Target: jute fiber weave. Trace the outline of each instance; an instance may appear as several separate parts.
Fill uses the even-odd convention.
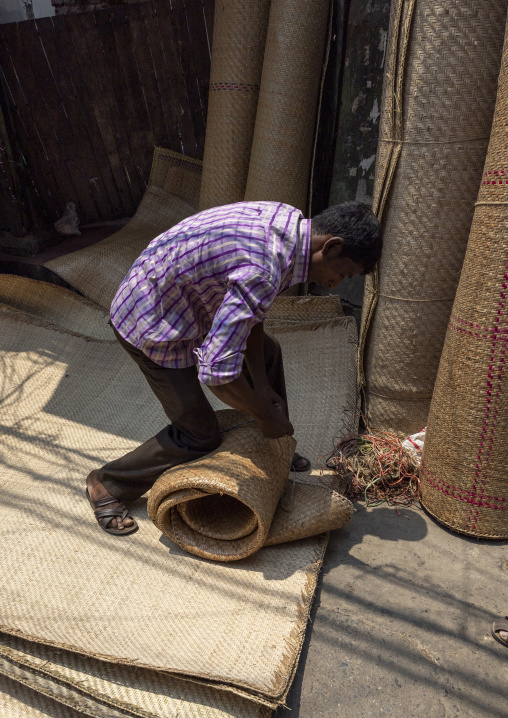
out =
[[[54,701],[43,692],[39,692],[29,687],[29,680],[27,683],[9,679],[5,676],[0,674],[0,713],[3,718],[80,718],[91,715],[95,718],[94,714],[79,712],[71,708],[68,704]],[[118,718],[113,713],[110,718]]]
[[[261,0],[255,3],[240,3],[235,0],[222,0],[215,7],[212,55],[201,195],[199,204],[200,210],[244,200],[259,92],[270,7],[270,0]]]
[[[367,278],[361,344],[368,419],[371,426],[411,433],[425,426],[447,326],[464,257],[492,121],[507,5],[506,0],[447,0],[393,0],[388,43],[375,186],[374,210],[382,220],[385,243],[377,274]]]
[[[508,32],[504,49],[493,127],[469,241],[455,301],[451,315],[431,406],[421,471],[423,505],[439,520],[455,530],[480,537],[508,539],[508,480],[506,442],[508,427],[508,379],[507,370],[508,322]]]
[[[4,307],[1,316],[2,405],[0,419],[4,429],[0,515],[0,560],[3,571],[3,587],[0,603],[0,624],[4,632],[118,665],[142,667],[227,690],[271,708],[283,702],[294,675],[326,542],[326,535],[264,548],[244,561],[218,564],[193,557],[163,537],[147,516],[145,498],[131,505],[141,530],[125,542],[99,531],[83,493],[84,478],[91,469],[128,451],[158,431],[166,420],[135,365],[115,342],[71,333],[58,325],[54,307],[51,325],[19,308]],[[309,380],[303,403],[292,407],[295,416],[306,411],[322,381],[331,385],[340,375],[340,367],[333,365],[333,376],[316,370],[314,386]],[[342,409],[332,397],[324,408],[318,432],[328,435],[334,430],[333,415],[339,417]],[[300,348],[310,343],[317,357],[324,351],[317,330],[302,333]],[[70,321],[76,308],[62,301],[63,325]],[[346,335],[338,331],[334,339],[341,342]],[[282,499],[292,504],[291,491]]]
[[[219,448],[201,459],[171,469],[161,476],[151,490],[148,505],[149,515],[162,532],[190,553],[210,559],[222,561],[238,560],[253,554],[263,546],[289,542],[342,527],[353,517],[353,507],[347,498],[324,486],[293,485],[291,495],[286,495],[286,501],[279,504],[285,490],[296,442],[290,437],[274,440],[265,439],[253,420],[240,412],[227,410],[218,412],[219,424],[223,438]]]
[[[62,287],[53,284],[15,275],[8,275],[2,274],[0,278],[0,306],[5,304],[4,311],[8,308],[24,312],[48,326],[54,326],[75,334],[103,340],[114,340],[109,323],[109,313],[91,302]],[[67,311],[63,312],[61,307],[67,307]]]
[[[201,179],[201,162],[163,148],[155,148],[149,183],[142,200],[133,218],[120,230],[111,236],[91,246],[49,261],[45,265],[90,299],[108,310],[117,288],[135,260],[152,239],[187,217],[197,212]]]
[[[32,718],[32,713],[25,713],[17,705],[16,696],[40,708],[33,717],[44,716],[73,718],[79,714],[101,718],[175,718],[267,718],[271,712],[269,708],[227,692],[154,671],[101,661],[69,651],[58,649],[5,634],[0,634],[0,705],[2,718]],[[7,702],[11,708],[5,710]]]
[[[308,191],[316,116],[330,8],[329,0],[309,0],[304,3],[294,0],[271,0],[270,14],[259,97],[246,190],[245,200],[274,200],[287,203],[306,212],[308,201]]]

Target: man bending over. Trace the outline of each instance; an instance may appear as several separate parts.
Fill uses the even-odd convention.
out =
[[[221,440],[217,419],[200,385],[205,383],[221,401],[254,417],[264,437],[277,438],[294,433],[288,414],[282,358],[278,342],[263,330],[263,321],[276,296],[294,284],[309,281],[331,290],[345,278],[372,271],[380,255],[382,243],[380,224],[367,206],[351,201],[331,207],[309,221],[295,208],[278,202],[246,202],[210,209],[184,220],[152,241],[135,262],[116,293],[111,309],[111,320],[117,340],[139,366],[171,423],[140,447],[88,474],[86,491],[100,526],[110,534],[127,535],[138,529],[123,502],[135,500],[145,493],[162,473],[173,466],[199,458],[217,448]],[[307,471],[311,462],[295,453],[291,470]]]

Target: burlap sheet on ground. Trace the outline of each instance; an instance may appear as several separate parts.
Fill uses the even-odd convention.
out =
[[[380,138],[376,169],[374,209],[382,218],[385,245],[379,266],[379,276],[367,277],[361,342],[367,339],[364,358],[369,422],[374,426],[397,429],[410,434],[426,425],[436,374],[466,247],[491,127],[507,6],[507,0],[447,0],[393,0],[380,126]]]
[[[506,446],[506,436],[508,428],[508,376],[507,371],[508,317],[508,35],[507,31],[492,133],[465,260],[449,324],[432,402],[421,470],[422,488],[422,501],[427,509],[441,521],[455,530],[481,537],[508,539],[508,464]]]
[[[90,299],[108,310],[117,288],[135,260],[152,239],[184,219],[198,212],[202,162],[165,149],[155,148],[151,173],[145,194],[133,218],[120,230],[111,236],[91,246],[49,261],[45,265]]]
[[[126,540],[106,535],[94,522],[82,489],[88,470],[127,451],[159,430],[166,420],[135,365],[114,341],[89,337],[82,322],[79,333],[59,328],[54,304],[50,323],[25,312],[19,301],[15,309],[4,304],[1,313],[2,406],[3,448],[0,560],[3,570],[0,624],[4,632],[54,646],[125,667],[143,667],[225,689],[263,705],[275,706],[284,700],[296,668],[316,580],[326,544],[326,535],[265,548],[241,562],[216,564],[190,555],[163,537],[147,516],[145,498],[132,505],[141,531]],[[307,393],[303,404],[292,406],[295,418],[315,400],[321,381],[335,388],[341,383],[342,367],[334,363],[332,374],[306,371]],[[327,404],[322,406],[321,423],[317,429],[331,445],[343,408],[331,392]],[[302,333],[298,354],[287,358],[288,367],[310,354],[317,360],[326,350],[316,330]],[[331,333],[333,344],[345,342],[349,358],[355,354],[350,335],[339,322]],[[222,715],[218,713],[199,713],[194,707],[202,698],[189,694],[189,707],[181,715]],[[64,325],[72,324],[72,304],[63,302]],[[94,332],[105,318],[100,310],[89,322]],[[245,708],[230,715],[260,715]],[[56,289],[53,302],[67,290]]]

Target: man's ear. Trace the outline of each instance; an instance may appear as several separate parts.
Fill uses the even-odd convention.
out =
[[[337,257],[341,254],[342,248],[344,243],[342,238],[337,236],[332,236],[326,240],[323,246],[322,251],[323,256],[327,256],[327,259],[331,259]]]

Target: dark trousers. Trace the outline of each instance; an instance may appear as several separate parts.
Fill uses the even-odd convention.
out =
[[[154,436],[129,453],[103,466],[98,472],[98,479],[113,496],[123,500],[135,500],[151,488],[159,476],[169,468],[201,457],[217,448],[222,441],[216,416],[202,389],[195,366],[182,369],[174,369],[161,367],[152,361],[138,349],[127,342],[115,330],[115,337],[140,368],[171,423]],[[274,337],[265,333],[264,351],[266,371],[270,386],[287,402],[282,356],[279,343]],[[250,384],[248,372],[244,363],[244,373]]]

